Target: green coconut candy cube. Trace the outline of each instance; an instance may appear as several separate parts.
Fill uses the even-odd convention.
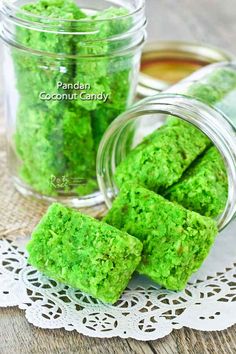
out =
[[[51,278],[85,292],[106,303],[115,303],[119,298],[126,287],[133,273],[141,260],[142,244],[138,239],[103,222],[100,222],[90,217],[56,203],[54,203],[49,208],[47,212],[33,232],[32,238],[27,247],[29,254],[29,263],[36,268]]]
[[[219,152],[215,147],[211,147],[203,156],[194,162],[192,166],[188,169],[179,182],[174,185],[165,193],[165,197],[171,201],[176,202],[186,208],[197,212],[204,216],[215,217],[222,213],[226,205],[228,194],[228,181],[226,172],[224,162]]]
[[[125,231],[141,240],[143,244],[142,260],[138,268],[139,273],[144,274],[160,285],[168,289],[178,291],[184,289],[189,279],[193,273],[197,271],[207,256],[218,232],[216,222],[210,218],[202,216],[194,212],[185,209],[181,206],[170,202],[159,195],[142,187],[129,184],[126,184],[121,190],[114,202],[111,209],[105,217],[104,221],[121,230]]]
[[[126,182],[130,182],[139,184],[149,189],[159,193],[178,181],[184,172],[190,165],[210,144],[210,140],[202,133],[189,123],[182,124],[178,119],[174,119],[175,125],[172,121],[167,125],[155,131],[150,135],[140,144],[130,152],[122,162],[117,166],[114,177],[116,183],[120,188]]]

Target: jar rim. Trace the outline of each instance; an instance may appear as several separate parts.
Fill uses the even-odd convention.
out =
[[[228,197],[225,209],[216,221],[220,232],[227,226],[236,214],[236,190],[235,186],[236,178],[236,149],[235,128],[231,121],[220,111],[210,106],[199,100],[185,95],[179,94],[160,93],[160,94],[142,100],[136,104],[127,111],[114,120],[106,132],[100,144],[97,156],[97,176],[99,187],[102,193],[107,206],[111,209],[113,197],[117,194],[117,188],[112,180],[112,176],[115,170],[115,164],[114,159],[118,143],[118,138],[129,122],[132,122],[143,117],[147,114],[163,114],[175,116],[194,125],[210,138],[210,139],[219,151],[224,161],[228,177]],[[107,188],[107,179],[113,188]]]
[[[6,12],[7,13],[12,15],[11,11],[15,11],[16,13],[20,13],[30,17],[30,18],[34,18],[40,20],[45,20],[53,22],[76,23],[89,23],[93,22],[100,23],[104,23],[110,21],[128,19],[128,18],[136,15],[145,10],[145,4],[146,0],[138,0],[140,1],[140,5],[132,11],[125,15],[119,15],[115,17],[111,17],[104,19],[95,19],[97,20],[85,18],[77,19],[67,19],[51,17],[43,16],[31,13],[31,12],[24,10],[20,7],[16,6],[14,2],[9,3],[9,1],[5,0],[2,1],[2,6],[1,6]],[[31,19],[30,23],[34,22]],[[18,16],[14,18],[18,19]]]

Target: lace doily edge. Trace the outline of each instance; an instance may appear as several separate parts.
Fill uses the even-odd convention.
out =
[[[184,328],[198,331],[203,332],[220,332],[228,329],[236,325],[236,320],[231,323],[231,324],[218,328],[215,327],[206,329],[198,328],[190,325],[186,326],[177,324],[170,329],[167,329],[166,333],[161,333],[158,335],[155,333],[151,334],[145,338],[140,338],[139,336],[131,335],[127,335],[121,334],[119,335],[111,333],[110,334],[106,333],[97,335],[96,333],[87,333],[87,331],[83,331],[82,329],[78,330],[78,329],[65,326],[51,327],[45,327],[34,323],[27,315],[27,309],[25,304],[11,305],[0,305],[0,308],[13,308],[11,307],[17,308],[23,312],[26,319],[30,324],[37,328],[43,329],[54,330],[62,329],[70,332],[75,331],[79,334],[89,337],[96,338],[101,338],[106,339],[113,338],[117,337],[123,339],[133,339],[144,342],[152,340],[156,340],[164,338],[169,335],[175,330],[180,330]]]

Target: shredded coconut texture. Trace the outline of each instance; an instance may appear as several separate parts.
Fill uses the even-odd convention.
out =
[[[51,278],[68,285],[81,290],[104,302],[113,303],[117,301],[124,290],[141,259],[142,243],[137,239],[124,232],[118,230],[111,226],[56,203],[53,203],[48,210],[32,234],[32,238],[27,247],[29,254],[29,263]]]
[[[194,212],[184,209],[183,207],[168,201],[161,196],[140,186],[127,184],[122,187],[122,188],[111,209],[105,217],[104,221],[140,239],[143,243],[143,247],[142,260],[138,268],[139,272],[149,277],[159,284],[170,290],[181,290],[185,288],[187,282],[193,273],[197,271],[207,256],[218,232],[216,222],[210,218],[202,216]]]

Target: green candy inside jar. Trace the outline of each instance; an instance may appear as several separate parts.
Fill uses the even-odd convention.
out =
[[[16,100],[17,104],[15,110],[7,113],[11,132],[10,139],[10,168],[15,181],[37,195],[56,199],[66,197],[87,199],[98,190],[96,175],[96,158],[98,146],[105,131],[112,121],[132,103],[134,98],[141,54],[141,49],[145,36],[145,19],[142,6],[137,13],[127,3],[127,8],[106,6],[102,9],[92,11],[79,8],[74,0],[40,0],[17,7],[15,30],[12,36],[16,45],[12,45],[6,50],[9,61],[12,60],[15,82]]]

